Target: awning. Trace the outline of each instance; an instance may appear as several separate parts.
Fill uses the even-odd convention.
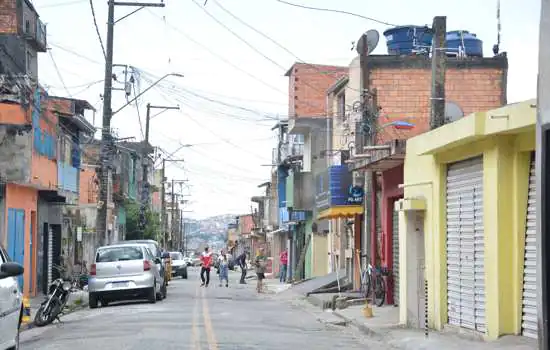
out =
[[[319,213],[317,220],[329,219],[342,218],[353,218],[354,216],[363,214],[364,210],[363,205],[350,205],[346,206],[337,206],[329,208]]]

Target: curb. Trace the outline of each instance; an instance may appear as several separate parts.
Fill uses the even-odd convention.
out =
[[[88,307],[88,303],[82,303],[84,304],[77,305],[73,305],[73,307],[69,307],[68,310],[62,315],[67,315],[80,310]],[[25,324],[21,324],[20,328],[20,332],[26,331],[35,328],[40,328],[35,326],[34,321],[31,321]]]
[[[385,336],[381,333],[367,326],[363,323],[353,318],[348,317],[344,315],[338,311],[334,310],[333,314],[341,318],[346,321],[347,324],[351,325],[363,333],[367,335],[377,339],[378,340],[385,340]]]

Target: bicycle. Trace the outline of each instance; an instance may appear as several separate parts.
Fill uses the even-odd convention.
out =
[[[386,292],[385,283],[383,276],[383,269],[377,266],[373,267],[370,263],[367,255],[361,255],[361,258],[366,257],[367,259],[367,267],[361,271],[360,286],[360,291],[367,300],[371,296],[373,304],[379,307],[383,305],[385,301]],[[374,287],[372,286],[374,281]]]

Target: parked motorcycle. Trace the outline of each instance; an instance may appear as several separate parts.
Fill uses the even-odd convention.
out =
[[[66,305],[73,287],[70,281],[65,281],[59,277],[51,283],[48,290],[48,294],[37,311],[34,320],[34,325],[38,327],[45,326],[53,322],[54,320],[59,318],[63,311]]]

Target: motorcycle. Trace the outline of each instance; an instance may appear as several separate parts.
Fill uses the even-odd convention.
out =
[[[37,311],[34,320],[34,325],[38,327],[46,326],[51,323],[56,319],[58,319],[65,307],[72,289],[71,283],[60,278],[59,278],[50,283],[48,294]]]

